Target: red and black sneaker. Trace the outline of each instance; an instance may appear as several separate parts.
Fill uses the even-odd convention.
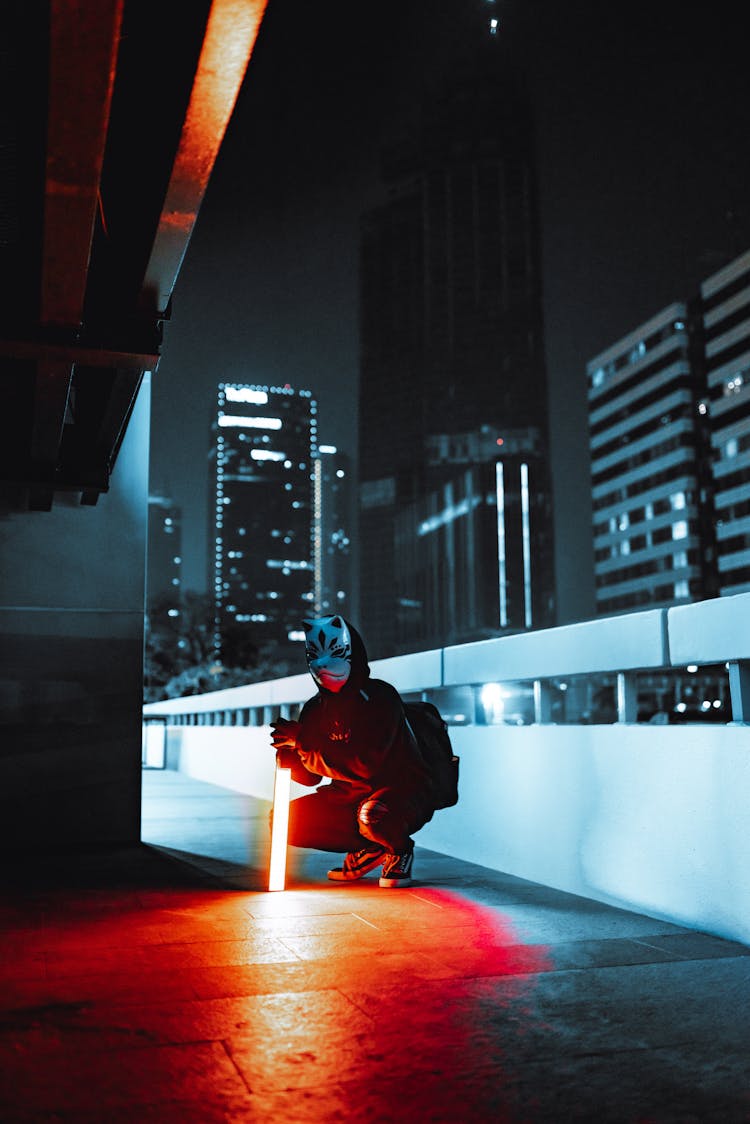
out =
[[[413,844],[408,850],[399,854],[387,854],[379,881],[380,888],[400,888],[411,884],[411,873],[413,861]]]
[[[342,867],[329,870],[327,876],[329,880],[343,882],[357,880],[376,867],[382,864],[387,855],[385,848],[375,844],[355,852],[351,852],[346,855]]]

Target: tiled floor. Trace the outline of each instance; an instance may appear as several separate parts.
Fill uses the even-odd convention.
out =
[[[66,1121],[81,1124],[242,1121],[359,1122],[612,1121],[633,1122],[750,1121],[750,949],[419,850],[411,889],[379,890],[376,873],[352,887],[325,881],[330,855],[302,854],[285,893],[269,894],[262,889],[266,809],[253,801],[165,773],[145,776],[144,835],[153,846],[79,856],[52,856],[6,869],[0,916],[0,1120],[5,1123]]]

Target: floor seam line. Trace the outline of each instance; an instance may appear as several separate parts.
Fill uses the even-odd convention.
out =
[[[248,1095],[252,1097],[253,1093],[244,1074],[234,1058],[227,1040],[223,1038],[218,1040],[233,1068],[239,1077]]]

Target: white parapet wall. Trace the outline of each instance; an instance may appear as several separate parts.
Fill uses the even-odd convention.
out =
[[[610,726],[463,727],[451,730],[453,745],[461,760],[460,803],[454,808],[441,811],[418,833],[417,842],[426,847],[559,889],[750,943],[750,730],[746,727],[700,726],[655,727],[617,724]]]
[[[270,802],[273,797],[275,754],[271,741],[271,730],[269,726],[247,727],[175,726],[165,729],[166,751],[169,767],[196,779]],[[292,796],[309,793],[312,789],[292,783]]]

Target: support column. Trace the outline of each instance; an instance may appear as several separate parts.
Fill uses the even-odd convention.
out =
[[[637,723],[637,678],[634,672],[620,672],[617,676],[617,711],[619,723]]]
[[[549,724],[551,721],[552,693],[549,684],[546,680],[534,680],[534,722],[537,724]]]
[[[730,662],[729,667],[729,681],[733,723],[750,724],[750,661],[743,660]]]

